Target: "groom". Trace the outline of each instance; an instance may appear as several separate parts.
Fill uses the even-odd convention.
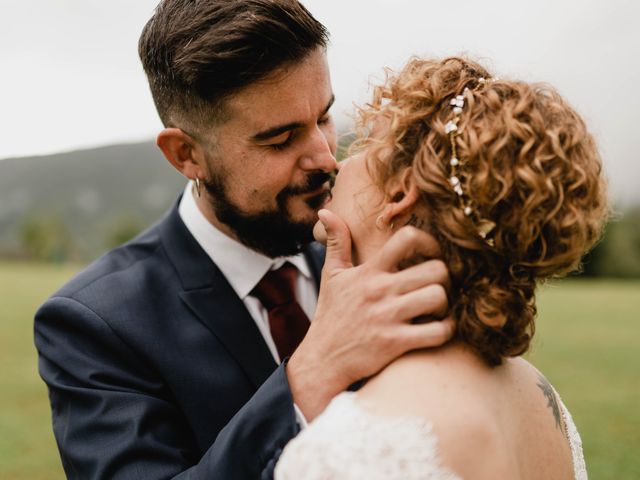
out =
[[[170,163],[191,181],[178,202],[159,223],[129,243],[103,256],[48,300],[36,314],[35,333],[40,372],[49,389],[55,435],[68,479],[269,479],[283,446],[337,394],[354,382],[371,375],[408,350],[441,344],[452,334],[450,320],[411,326],[412,317],[443,314],[448,307],[442,287],[448,275],[435,259],[401,272],[397,266],[408,252],[431,257],[438,254],[432,238],[409,227],[397,233],[371,262],[352,268],[348,232],[339,219],[325,211],[321,217],[329,236],[321,293],[317,296],[324,251],[311,241],[311,229],[329,193],[329,177],[338,167],[334,158],[337,138],[330,113],[333,97],[326,60],[327,31],[296,0],[164,0],[142,32],[139,51],[164,128],[156,142]]]

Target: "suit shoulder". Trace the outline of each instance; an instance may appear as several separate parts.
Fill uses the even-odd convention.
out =
[[[155,265],[162,262],[163,255],[158,226],[153,226],[129,242],[106,253],[89,265],[55,293],[51,297],[67,297],[80,300],[88,290],[98,289],[107,295],[112,288],[119,285],[118,291],[132,282],[139,283],[141,274],[147,270],[151,271]],[[138,273],[132,275],[133,271]]]

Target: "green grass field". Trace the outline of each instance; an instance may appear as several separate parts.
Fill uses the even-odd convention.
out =
[[[561,282],[542,288],[539,297],[540,318],[530,360],[540,368],[559,391],[571,411],[583,437],[586,459],[591,479],[640,479],[640,332],[640,281],[632,282],[574,280]],[[64,478],[50,426],[50,417],[46,389],[38,376],[36,354],[32,339],[32,317],[37,306],[76,271],[75,267],[0,263],[0,480],[44,480]]]

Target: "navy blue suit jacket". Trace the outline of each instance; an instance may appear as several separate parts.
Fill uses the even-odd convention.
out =
[[[103,256],[50,298],[35,315],[35,341],[39,354],[39,371],[48,386],[53,415],[53,427],[66,473],[69,479],[218,479],[231,480],[272,478],[274,465],[283,447],[298,431],[291,395],[283,365],[277,365],[248,311],[217,267],[188,232],[175,207],[163,220],[133,241]],[[304,252],[318,281],[324,250],[314,243]]]

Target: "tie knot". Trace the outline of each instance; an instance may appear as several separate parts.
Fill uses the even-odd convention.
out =
[[[269,310],[275,307],[283,305],[295,301],[295,283],[297,272],[295,266],[287,262],[277,269],[268,271],[252,291],[253,295],[260,300],[264,307]]]

